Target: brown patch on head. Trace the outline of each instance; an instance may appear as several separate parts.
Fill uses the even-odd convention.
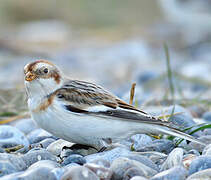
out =
[[[52,73],[50,77],[54,78],[54,79],[58,85],[60,83],[61,77],[59,73],[58,72],[54,72],[53,75]]]
[[[59,72],[54,64],[46,60],[40,59],[28,64],[24,67],[24,74],[30,73],[34,75],[39,78],[47,79],[49,78],[53,78],[57,84],[59,84],[61,79],[60,73]],[[51,65],[49,66],[53,68],[48,69],[50,70],[50,72],[46,74],[42,74],[42,71],[41,70],[37,68],[37,66],[39,63],[43,63],[47,65]]]
[[[36,64],[40,63],[44,63],[54,66],[54,64],[49,61],[42,59],[38,59],[40,60],[37,60],[33,62],[26,65],[24,69],[24,73],[31,72],[33,71],[36,65]]]

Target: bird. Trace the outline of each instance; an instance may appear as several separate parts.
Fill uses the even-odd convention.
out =
[[[102,87],[93,83],[79,80],[74,80],[65,76],[59,68],[51,62],[47,60],[40,59],[29,63],[24,67],[25,88],[28,99],[27,101],[31,116],[38,125],[39,126],[57,137],[74,143],[95,148],[100,151],[108,148],[110,144],[114,143],[138,133],[147,134],[164,134],[173,136],[188,140],[202,145],[206,145],[203,142],[177,129],[170,126],[170,122],[154,117],[143,111],[125,102]]]

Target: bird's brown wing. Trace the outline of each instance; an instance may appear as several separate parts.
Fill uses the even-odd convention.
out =
[[[150,115],[143,111],[139,110],[133,106],[121,100],[107,91],[103,89],[103,88],[92,83],[83,82],[83,81],[70,80],[61,87],[49,96],[55,96],[58,100],[62,101],[64,106],[68,111],[76,113],[84,113],[97,116],[102,116],[118,118],[122,120],[127,120],[143,122],[163,124],[168,124],[168,122],[161,120]],[[97,110],[94,109],[98,106]]]

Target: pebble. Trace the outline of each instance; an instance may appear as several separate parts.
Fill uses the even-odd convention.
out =
[[[10,174],[16,172],[17,172],[17,170],[15,166],[10,162],[6,160],[0,160],[0,177],[4,176],[8,174]]]
[[[202,152],[205,147],[205,146],[202,145],[194,142],[190,142],[189,145],[191,148],[196,150],[200,152]],[[205,136],[201,136],[198,138],[197,139],[201,140],[201,141],[206,143],[207,144],[211,144],[211,135],[207,135]]]
[[[173,150],[174,146],[173,142],[169,140],[165,139],[158,139],[160,140],[156,140],[152,141],[152,143],[142,147],[139,149],[136,150],[142,152],[149,151],[153,151],[165,153],[167,154]]]
[[[28,167],[37,162],[37,161],[46,160],[57,161],[57,157],[53,155],[46,150],[45,149],[41,149],[35,150],[37,149],[32,149],[21,157],[23,161],[24,161],[27,166]]]
[[[142,171],[144,170],[139,170],[141,169],[136,167],[132,167],[128,169],[124,172],[123,177],[122,179],[125,180],[130,180],[132,177],[137,176],[145,176],[144,172]]]
[[[202,155],[204,156],[200,156],[194,159],[190,165],[189,170],[189,175],[190,175],[197,172],[202,170],[211,168],[211,156],[210,156]]]
[[[190,165],[192,162],[197,156],[193,154],[188,154],[184,157],[183,162],[183,166],[187,169],[189,169]]]
[[[171,114],[172,112],[172,110],[175,113],[179,113],[174,115],[170,118],[170,122],[174,124],[172,125],[177,125],[174,127],[179,127],[184,129],[185,128],[191,127],[192,126],[196,124],[193,120],[192,115],[191,117],[191,113],[181,106],[177,105],[175,105],[175,109],[174,106],[171,106],[168,108],[167,109],[168,114]],[[173,110],[174,109],[174,111]]]
[[[205,112],[202,116],[202,117],[206,122],[210,123],[211,121],[211,111],[207,111],[209,112]]]
[[[146,177],[150,177],[156,174],[157,172],[157,171],[147,166],[140,162],[133,160],[128,159],[128,158],[121,157],[119,158],[114,160],[111,165],[111,168],[110,168],[113,172],[112,179],[115,180],[120,180],[124,177],[124,173],[130,168],[137,168],[139,172],[139,174],[144,175]]]
[[[53,155],[58,156],[61,154],[63,147],[70,147],[74,144],[73,143],[66,141],[62,139],[59,139],[57,140],[52,143],[47,147],[47,151],[48,151],[53,154]]]
[[[115,148],[111,150],[99,153],[93,154],[86,156],[85,157],[87,163],[88,161],[88,163],[96,160],[101,159],[108,161],[110,163],[114,160],[120,157],[126,156],[130,154],[131,152],[128,150],[124,148],[118,147],[116,148]]]
[[[185,180],[187,175],[187,171],[184,167],[180,166],[176,166],[172,168],[165,171],[163,171],[157,174],[150,179],[151,180]]]
[[[149,158],[142,155],[134,154],[129,154],[131,155],[124,156],[122,156],[132,160],[135,160],[142,163],[147,166],[158,171],[159,170],[157,166],[158,165],[154,165],[156,164],[150,159]]]
[[[207,145],[204,149],[202,153],[202,155],[210,155],[211,157],[211,144]]]
[[[38,128],[35,122],[30,118],[26,119],[24,119],[18,120],[18,121],[14,123],[14,126],[24,133],[26,135],[31,132]]]
[[[43,160],[35,163],[29,167],[26,171],[13,174],[4,177],[4,180],[17,180],[21,179],[26,180],[30,179],[31,180],[39,180],[43,179],[48,180],[58,180],[58,179],[54,173],[53,174],[52,170],[61,166],[57,163],[52,161],[47,160]]]
[[[162,165],[161,167],[161,171],[163,171],[169,169],[173,167],[182,165],[183,155],[183,149],[181,148],[175,148],[175,150],[174,148],[168,156],[166,160]]]
[[[133,142],[133,146],[132,146],[136,152],[137,151],[139,150],[137,149],[141,149],[144,145],[145,146],[149,144],[152,143],[152,138],[150,136],[143,134],[135,134],[137,135],[133,135],[131,138],[132,142]]]
[[[62,163],[63,167],[64,166],[71,163],[76,163],[80,165],[82,165],[86,163],[86,161],[84,157],[80,155],[76,154],[72,154],[74,155],[71,155],[66,158],[65,159]]]
[[[8,162],[12,164],[15,168],[17,171],[22,171],[26,169],[27,167],[26,163],[23,161],[22,157],[14,154],[2,153],[0,153],[0,160],[3,162]]]
[[[211,168],[203,170],[202,170],[193,174],[186,179],[187,180],[210,180],[211,178]]]
[[[29,146],[29,142],[25,136],[23,132],[22,132],[18,129],[14,127],[7,125],[1,125],[0,128],[0,147],[3,148],[8,148],[13,147],[19,145],[23,145],[26,150]]]
[[[61,178],[61,180],[71,180],[69,179],[74,180],[100,180],[96,174],[87,168],[82,166],[76,166],[78,167],[73,167],[71,168],[66,172],[65,173]]]
[[[41,147],[46,149],[48,146],[54,142],[55,142],[55,139],[51,138],[47,138],[43,140],[38,143]]]
[[[88,163],[83,166],[86,167],[95,173],[100,179],[101,180],[110,180],[111,176],[112,176],[112,172],[109,168],[104,166],[105,165],[101,165],[93,163]]]
[[[145,178],[146,177],[140,176],[135,176],[130,179],[131,180],[149,180]]]
[[[33,131],[28,134],[27,137],[31,145],[32,144],[37,143],[47,138],[51,138],[55,139],[55,137],[53,135],[46,131],[42,129],[37,129]]]

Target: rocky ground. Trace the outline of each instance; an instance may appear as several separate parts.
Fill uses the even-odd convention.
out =
[[[22,23],[17,26],[8,26],[1,29],[0,46],[0,180],[61,180],[69,179],[78,180],[168,180],[206,180],[211,179],[211,94],[210,38],[211,36],[210,27],[191,23],[186,26],[176,23],[160,22],[145,29],[139,27],[129,28],[127,24],[114,30],[99,28],[93,30],[73,28],[63,21],[44,19],[45,20],[30,21]],[[84,149],[64,140],[58,138],[38,127],[30,117],[27,110],[23,80],[23,68],[25,64],[40,58],[48,59],[57,64],[64,73],[72,78],[91,81],[101,85],[127,102],[129,102],[131,84],[136,83],[134,102],[135,106],[153,115],[162,117],[172,122],[174,126],[207,143],[206,147],[177,138],[162,135],[156,136],[144,134],[137,134],[118,143],[122,145],[103,152],[97,152],[93,148]],[[17,8],[20,12],[27,3],[22,3]],[[164,41],[167,45],[169,50],[163,48]],[[41,6],[36,6],[35,11],[39,10]],[[170,65],[168,65],[167,56],[168,52]],[[31,9],[24,13],[32,13]],[[30,7],[36,5],[28,3]],[[14,14],[19,13],[11,9]],[[36,13],[30,16],[35,17]],[[170,116],[173,111],[174,115]]]

